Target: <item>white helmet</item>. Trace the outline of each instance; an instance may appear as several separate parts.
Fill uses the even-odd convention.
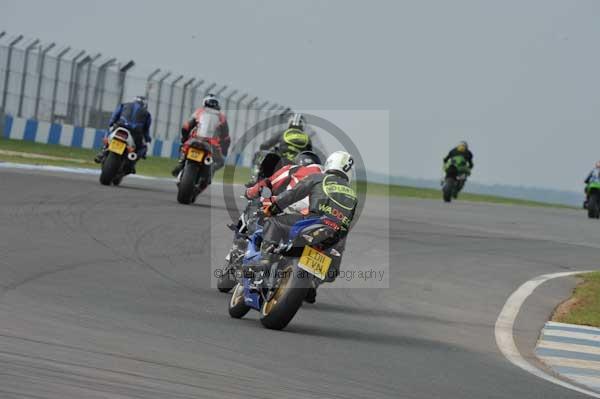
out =
[[[203,107],[217,109],[215,110],[220,110],[220,106],[219,102],[217,98],[214,94],[210,93],[203,99]]]
[[[288,128],[296,128],[300,130],[304,129],[305,122],[304,117],[301,113],[295,113],[289,118],[288,123]]]
[[[325,172],[333,171],[337,171],[343,173],[350,181],[350,172],[354,164],[354,160],[350,154],[344,151],[337,151],[329,155],[324,165]]]

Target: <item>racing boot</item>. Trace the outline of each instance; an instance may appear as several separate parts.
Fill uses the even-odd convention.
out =
[[[177,164],[173,170],[172,169],[171,173],[173,177],[177,177],[179,174],[183,169],[185,165],[185,158],[182,156],[181,156]]]

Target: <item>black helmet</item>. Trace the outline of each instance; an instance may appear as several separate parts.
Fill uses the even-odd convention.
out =
[[[318,155],[313,152],[309,151],[303,151],[296,156],[294,160],[294,163],[301,166],[304,166],[312,164],[316,164],[320,165],[321,161]]]
[[[212,108],[216,110],[220,110],[220,106],[219,102],[217,98],[214,94],[210,93],[203,100],[203,106],[207,108]]]

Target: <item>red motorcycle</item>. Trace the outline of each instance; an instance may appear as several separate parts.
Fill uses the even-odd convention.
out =
[[[205,190],[211,182],[212,176],[213,154],[213,150],[220,150],[220,147],[218,138],[198,136],[194,131],[182,147],[182,152],[185,156],[184,167],[176,178],[176,182],[178,187],[177,199],[179,203],[188,204],[195,202],[197,196]]]

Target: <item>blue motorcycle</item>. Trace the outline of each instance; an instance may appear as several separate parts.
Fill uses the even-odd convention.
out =
[[[234,318],[242,318],[252,309],[260,312],[260,320],[265,328],[280,330],[286,327],[301,306],[309,288],[318,286],[321,282],[330,282],[335,279],[341,260],[341,254],[335,247],[340,241],[339,226],[335,220],[325,217],[313,217],[298,221],[291,229],[288,241],[280,243],[274,250],[277,259],[270,265],[261,264],[261,246],[263,235],[262,227],[258,228],[249,238],[247,249],[242,262],[242,272],[238,282],[233,291],[229,304],[229,315]]]

